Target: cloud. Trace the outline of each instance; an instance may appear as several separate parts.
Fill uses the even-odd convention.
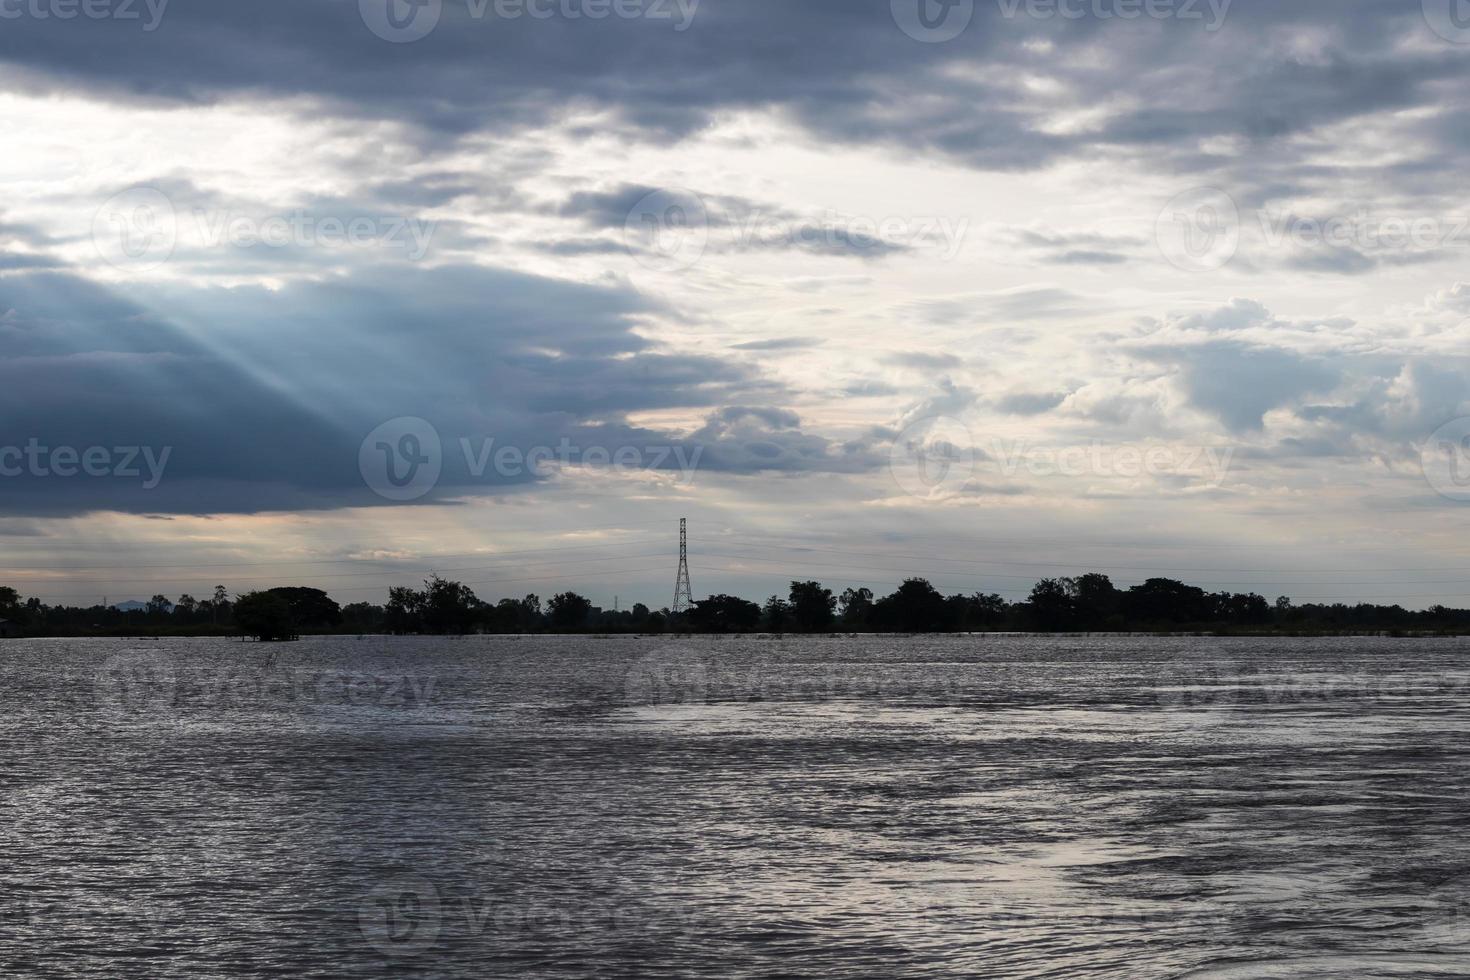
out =
[[[919,302],[909,307],[918,317],[932,324],[948,326],[987,321],[1009,322],[1061,318],[1089,312],[1087,298],[1068,289],[1050,286],[1026,286],[997,292],[972,294]]]
[[[1180,368],[1180,382],[1191,404],[1217,418],[1233,433],[1262,430],[1266,413],[1310,395],[1332,390],[1342,379],[1342,372],[1325,361],[1281,349],[1254,346],[1234,341],[1212,341],[1201,344],[1147,347],[1139,351],[1140,356]]]
[[[412,44],[388,44],[368,31],[356,4],[262,0],[245,10],[229,0],[201,0],[169,11],[159,30],[143,31],[140,24],[21,18],[0,35],[0,59],[10,64],[16,87],[47,92],[86,90],[131,103],[205,104],[233,97],[318,100],[340,115],[401,121],[445,140],[539,125],[571,105],[605,117],[604,127],[669,139],[700,131],[719,115],[744,109],[775,108],[826,142],[902,147],[992,169],[1032,168],[1068,158],[1089,159],[1121,149],[1197,163],[1222,158],[1216,146],[1237,139],[1283,154],[1308,153],[1301,135],[1376,113],[1400,112],[1419,137],[1456,160],[1464,135],[1431,112],[1465,78],[1466,64],[1431,34],[1419,7],[1357,0],[1303,0],[1286,10],[1237,3],[1215,31],[1207,18],[1135,19],[1008,17],[999,5],[978,4],[971,27],[945,46],[916,44],[896,27],[887,4],[817,0],[795,7],[779,0],[703,0],[689,17],[522,17],[471,16],[475,7],[446,1],[437,31]],[[1083,122],[1057,123],[1082,107],[1095,110]],[[1103,103],[1095,93],[1127,91],[1129,99]]]
[[[465,266],[415,270],[386,267],[320,282],[299,282],[280,289],[161,286],[114,292],[70,275],[46,273],[1,278],[0,412],[7,418],[8,445],[147,447],[170,452],[165,479],[151,490],[125,480],[66,479],[29,472],[0,481],[0,499],[10,512],[69,514],[100,508],[153,513],[245,513],[282,509],[327,509],[380,502],[369,492],[358,469],[358,450],[367,433],[390,418],[417,417],[431,421],[445,445],[443,476],[431,500],[492,491],[518,480],[476,476],[456,448],[461,438],[529,449],[568,438],[584,446],[706,445],[710,465],[730,471],[856,466],[818,436],[800,433],[794,416],[774,407],[719,410],[726,404],[773,404],[784,391],[747,365],[660,349],[633,331],[637,318],[660,310],[657,302],[624,287],[585,286]],[[629,414],[667,409],[716,410],[694,440],[629,424]],[[752,448],[757,429],[784,451],[770,459]]]
[[[731,345],[731,349],[746,351],[763,351],[767,352],[808,349],[820,346],[825,342],[819,338],[801,337],[787,337],[785,338],[775,338],[752,341]]]
[[[963,359],[953,354],[940,352],[907,351],[892,353],[885,358],[889,363],[916,371],[929,372],[950,370],[963,366]]]
[[[1002,397],[991,403],[996,410],[1006,414],[1025,416],[1032,416],[1044,414],[1060,406],[1067,399],[1069,392],[1017,392]]]

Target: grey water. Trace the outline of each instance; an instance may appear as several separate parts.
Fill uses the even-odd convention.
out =
[[[1470,642],[1459,639],[1270,639],[961,636],[777,638],[321,638],[272,647],[219,640],[0,640],[0,976],[73,978],[414,977],[1470,977]]]

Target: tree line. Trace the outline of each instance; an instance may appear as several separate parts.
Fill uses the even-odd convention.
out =
[[[434,575],[416,587],[392,587],[384,605],[362,602],[341,606],[322,590],[295,585],[231,596],[222,584],[207,601],[181,595],[175,603],[157,594],[142,609],[50,606],[0,586],[0,618],[17,623],[25,635],[247,635],[269,640],[289,639],[302,634],[415,634],[436,635],[562,633],[796,633],[855,632],[910,633],[1031,631],[1040,632],[1179,631],[1254,632],[1470,632],[1470,610],[1436,606],[1415,612],[1398,605],[1296,604],[1284,596],[1271,601],[1255,593],[1211,592],[1173,579],[1157,578],[1119,589],[1106,574],[1041,579],[1025,600],[1012,602],[995,593],[944,595],[924,578],[911,578],[881,598],[866,588],[849,588],[838,594],[817,581],[792,581],[788,592],[758,603],[732,595],[711,595],[679,613],[635,603],[630,609],[605,610],[575,592],[562,592],[544,601],[534,594],[486,603],[465,584]]]

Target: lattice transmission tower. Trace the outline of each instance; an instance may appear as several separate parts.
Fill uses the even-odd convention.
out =
[[[687,519],[680,518],[679,561],[672,612],[677,614],[687,612],[693,605],[692,590],[689,576],[687,546]]]

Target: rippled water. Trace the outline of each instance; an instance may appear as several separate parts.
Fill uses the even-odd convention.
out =
[[[315,639],[275,648],[221,641],[0,641],[0,973],[7,977],[432,977],[549,976],[1470,977],[1470,643],[1460,640],[1255,640],[991,637],[674,640],[646,638]]]

